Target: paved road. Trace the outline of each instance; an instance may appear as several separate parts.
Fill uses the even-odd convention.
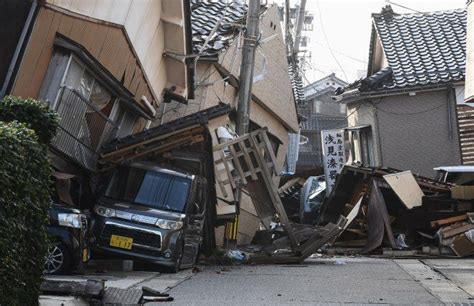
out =
[[[438,260],[424,261],[404,259],[399,260],[366,258],[333,258],[329,259],[309,259],[302,265],[236,266],[232,267],[206,267],[201,271],[168,292],[175,298],[175,305],[236,305],[298,304],[303,305],[326,304],[442,304],[457,303],[474,304],[474,266],[471,260],[460,260],[448,261]]]

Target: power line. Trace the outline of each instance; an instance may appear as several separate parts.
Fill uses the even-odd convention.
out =
[[[315,43],[329,50],[346,57],[355,61],[361,62],[362,63],[367,64],[367,61],[366,61],[356,58],[344,53],[329,47],[321,43],[316,41]]]
[[[403,5],[398,4],[389,0],[386,0],[386,3],[394,5],[405,9],[408,10],[421,14],[428,14],[408,7]]]
[[[330,45],[329,40],[322,21],[322,15],[319,3],[319,0],[316,0],[316,2],[318,10],[319,19],[321,27],[326,43],[330,51],[333,58],[339,67],[342,71],[344,75],[346,83],[347,81],[348,83],[348,79],[346,74],[342,66],[337,59]]]
[[[446,105],[447,104],[443,103],[437,106],[431,108],[416,112],[412,112],[400,113],[388,111],[383,109],[376,105],[381,102],[380,101],[377,103],[370,103],[370,105],[371,105],[378,110],[382,111],[381,112],[393,115],[404,116],[416,115],[425,113],[433,111],[442,107]]]

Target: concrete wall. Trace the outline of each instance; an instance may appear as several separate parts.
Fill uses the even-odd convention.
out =
[[[349,104],[348,113],[355,112],[349,119],[349,126],[368,124],[372,125],[373,138],[376,158],[378,165],[412,171],[431,178],[434,174],[433,168],[437,166],[461,164],[461,159],[456,120],[454,95],[452,95],[448,105],[448,91],[444,89],[430,92],[419,92],[414,96],[402,95],[386,97],[372,100],[371,103],[357,104]]]

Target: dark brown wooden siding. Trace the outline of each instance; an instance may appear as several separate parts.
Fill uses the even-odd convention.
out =
[[[123,84],[135,97],[136,103],[141,104],[140,99],[142,95],[146,95],[150,102],[154,102],[155,98],[146,80],[142,69],[122,27],[102,22],[56,10],[50,7],[41,7],[22,61],[12,93],[17,96],[38,98],[39,93],[53,53],[54,41],[57,33],[64,35],[87,49],[120,83],[123,79]]]
[[[458,105],[457,108],[458,121],[459,129],[459,137],[460,141],[462,158],[463,164],[468,165],[474,165],[474,107],[466,105]]]

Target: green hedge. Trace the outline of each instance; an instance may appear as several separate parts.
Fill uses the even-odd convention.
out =
[[[50,197],[52,189],[51,173],[46,144],[53,137],[57,123],[57,116],[39,102],[29,99],[23,100],[16,98],[8,97],[0,102],[0,116],[3,120],[12,121],[8,123],[0,121],[0,178],[1,182],[0,195],[0,305],[34,305],[38,303],[38,298],[45,257],[48,246],[46,229],[48,222],[48,210],[50,206]],[[19,123],[14,118],[26,123]],[[24,100],[24,110],[21,106]]]
[[[55,135],[58,125],[58,118],[57,113],[49,108],[47,104],[30,98],[26,99],[10,96],[5,96],[0,102],[0,121],[8,122],[16,120],[17,121],[25,124],[36,132],[41,143],[48,144]]]

